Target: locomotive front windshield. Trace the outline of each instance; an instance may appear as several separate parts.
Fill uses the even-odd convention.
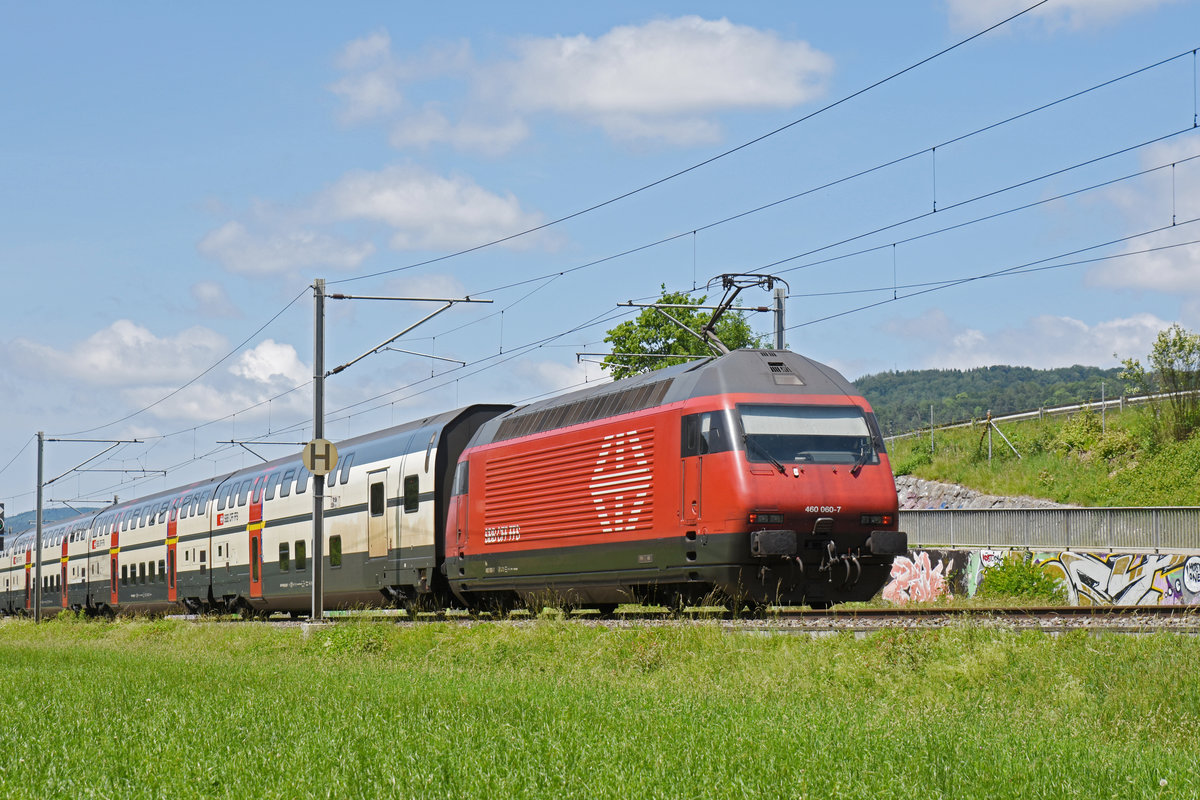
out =
[[[857,466],[880,463],[874,434],[863,411],[855,406],[738,405],[743,429],[746,455],[751,462],[764,462],[779,466],[786,464],[848,464]]]

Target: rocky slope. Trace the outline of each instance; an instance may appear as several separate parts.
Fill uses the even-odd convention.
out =
[[[1028,497],[1010,497],[985,494],[960,485],[922,479],[907,475],[895,477],[896,486],[901,510],[936,509],[1048,508],[1063,508],[1067,506],[1050,501]]]

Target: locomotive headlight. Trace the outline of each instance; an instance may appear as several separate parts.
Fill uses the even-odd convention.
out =
[[[760,524],[783,524],[783,513],[777,513],[751,512],[749,515],[749,523],[753,525]]]
[[[859,522],[863,525],[891,525],[894,521],[893,515],[889,514],[862,514]]]

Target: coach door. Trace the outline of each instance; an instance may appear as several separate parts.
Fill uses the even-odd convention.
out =
[[[68,546],[71,535],[66,535],[63,539],[61,548],[60,567],[61,607],[65,609],[69,607],[68,596],[69,581],[68,580],[68,565],[69,559]]]
[[[249,540],[250,578],[250,598],[263,598],[263,577],[262,532],[264,525],[263,520],[262,485],[265,481],[265,477],[261,477],[255,480],[251,493],[251,501],[247,528]]]
[[[178,500],[173,502],[169,515],[166,543],[167,591],[168,601],[177,602],[176,563],[176,554],[178,538],[178,519],[179,513]]]
[[[32,550],[26,550],[25,577],[25,607],[27,611],[32,610],[32,597],[31,593],[32,569]]]
[[[115,606],[119,603],[118,588],[118,560],[119,552],[118,529],[118,523],[114,521],[110,541],[109,555],[110,561],[110,605]]]
[[[368,479],[368,558],[379,558],[387,555],[390,536],[391,516],[388,512],[387,493],[387,469],[370,473]]]

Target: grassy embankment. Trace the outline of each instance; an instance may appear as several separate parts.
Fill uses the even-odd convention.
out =
[[[987,459],[986,427],[981,423],[971,427],[936,432],[934,453],[930,456],[929,434],[896,440],[889,447],[894,472],[961,484],[983,492],[1000,495],[1025,495],[1084,506],[1200,505],[1200,431],[1184,441],[1170,441],[1161,435],[1161,426],[1155,424],[1154,409],[1139,406],[1120,413],[1109,410],[1102,428],[1100,414],[1086,411],[1069,418],[1059,417],[1000,423],[1000,428],[1022,456],[1019,460],[994,432],[992,462]]]
[[[1143,637],[1022,634],[972,627],[819,638],[732,633],[717,626],[605,628],[548,621],[467,626],[346,623],[305,632],[259,625],[154,621],[33,624],[13,621],[0,624],[0,796],[37,798],[362,797],[838,798],[915,797],[1195,797],[1200,791],[1200,640],[1163,634]]]

